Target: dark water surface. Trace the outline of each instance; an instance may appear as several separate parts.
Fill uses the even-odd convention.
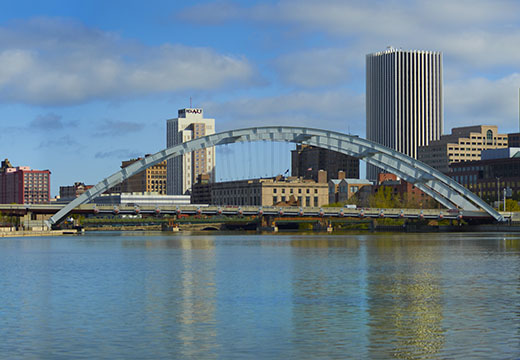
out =
[[[213,235],[91,233],[84,236],[72,237],[0,239],[0,359],[68,359],[73,358],[146,359],[319,359],[515,359],[520,357],[520,235],[490,234],[263,235],[231,234]]]

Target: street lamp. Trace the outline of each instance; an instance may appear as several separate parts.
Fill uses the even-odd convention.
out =
[[[500,207],[500,194],[499,185],[500,177],[496,177],[497,183],[497,208],[499,211]]]

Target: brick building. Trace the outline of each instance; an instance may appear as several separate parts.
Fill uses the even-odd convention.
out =
[[[75,182],[74,185],[68,186],[60,186],[60,201],[70,201],[78,197],[84,193],[84,192],[93,187],[93,185],[85,185],[84,183],[80,182]]]
[[[385,191],[385,189],[390,189],[390,193],[393,199],[401,201],[403,207],[411,207],[426,208],[434,205],[435,203],[433,199],[414,185],[400,178],[393,174],[387,173],[380,173],[378,176],[378,180],[377,185],[374,185],[372,189],[372,194],[375,195],[380,191]]]
[[[1,163],[0,172],[0,203],[5,204],[44,204],[50,202],[50,176],[51,172],[48,170],[33,170],[26,166],[13,167],[7,158]]]
[[[327,182],[331,179],[330,175],[334,175],[343,170],[348,178],[359,178],[359,159],[337,152],[308,145],[297,145],[296,149],[291,151],[291,175],[297,177],[301,177],[318,181],[318,174],[321,169],[328,173]]]

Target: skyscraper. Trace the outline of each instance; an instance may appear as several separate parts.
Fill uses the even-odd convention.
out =
[[[430,141],[439,139],[443,130],[442,71],[442,56],[441,52],[421,51],[405,51],[389,47],[386,51],[366,55],[366,138],[415,158],[417,158],[417,147],[428,145]],[[376,180],[379,169],[368,164],[367,169],[367,177],[372,180]]]
[[[202,149],[168,160],[167,165],[167,195],[180,195],[189,193],[196,178],[200,174],[210,174],[210,182],[215,180],[215,150],[212,146],[211,148]],[[167,120],[167,147],[171,147],[187,141],[215,133],[215,119],[203,119],[203,109],[187,108],[178,110],[178,118],[171,119]]]

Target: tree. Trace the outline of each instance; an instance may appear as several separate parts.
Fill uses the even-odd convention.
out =
[[[520,205],[518,201],[511,199],[506,199],[506,211],[511,211],[515,212],[516,211],[520,211]]]
[[[401,200],[398,194],[393,195],[393,188],[388,186],[380,186],[375,193],[371,195],[369,199],[369,203],[370,207],[379,208],[392,208],[401,207]]]

